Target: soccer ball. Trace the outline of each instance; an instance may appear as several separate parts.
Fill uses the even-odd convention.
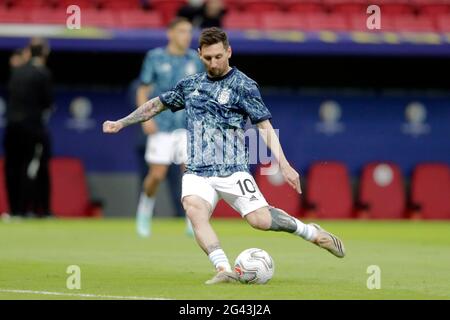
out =
[[[240,282],[244,283],[253,284],[264,284],[268,282],[273,276],[275,267],[274,262],[271,256],[265,251],[261,249],[255,248],[251,248],[245,250],[239,254],[235,261],[234,268],[237,273],[238,273]]]

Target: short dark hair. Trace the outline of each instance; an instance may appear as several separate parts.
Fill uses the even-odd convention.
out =
[[[30,41],[29,47],[31,54],[32,57],[47,57],[50,51],[50,47],[49,44],[47,40],[42,38],[32,38]]]
[[[185,17],[175,17],[175,18],[171,20],[167,26],[168,29],[172,29],[178,25],[178,24],[183,23],[187,23],[191,24],[191,21]]]
[[[200,49],[205,45],[207,46],[222,42],[225,49],[229,48],[229,43],[227,35],[223,30],[217,27],[212,27],[210,28],[204,29],[201,33],[199,40],[199,49]]]

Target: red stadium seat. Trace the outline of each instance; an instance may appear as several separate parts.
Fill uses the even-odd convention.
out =
[[[360,216],[375,219],[400,219],[405,217],[405,193],[402,174],[400,169],[396,164],[390,163],[377,163],[367,164],[363,169],[362,176],[360,181],[359,196],[359,202],[364,208],[364,210]]]
[[[212,217],[217,218],[239,218],[240,214],[228,205],[225,201],[221,199],[217,204],[215,209],[213,212]]]
[[[367,6],[365,5],[360,4],[356,3],[350,3],[346,4],[336,5],[331,8],[331,12],[338,14],[344,15],[359,14],[364,14],[367,16],[366,10]]]
[[[350,29],[349,23],[345,17],[341,15],[337,14],[311,14],[306,16],[308,23],[308,29],[314,31],[320,31],[324,30],[335,31],[346,31]]]
[[[151,0],[150,5],[152,10],[155,10],[160,12],[164,20],[165,24],[169,23],[171,19],[173,19],[180,8],[188,2],[184,0]]]
[[[353,14],[348,17],[348,19],[350,26],[350,30],[355,31],[368,32],[372,32],[377,30],[369,30],[367,27],[367,15],[363,14]],[[384,23],[384,19],[382,19],[382,23]]]
[[[94,9],[98,7],[98,3],[97,1],[87,0],[60,0],[59,4],[59,8],[66,8],[71,5],[75,5],[79,6],[81,10],[88,9]]]
[[[68,16],[66,13],[66,11],[49,9],[48,8],[44,8],[42,9],[35,9],[30,11],[30,22],[36,24],[51,24],[66,25],[66,21]]]
[[[392,20],[393,19],[395,27],[397,31],[406,32],[432,32],[436,31],[435,24],[431,16],[422,16],[418,17],[409,15],[391,16]]]
[[[29,22],[30,18],[30,12],[15,8],[16,9],[0,9],[0,23],[25,23]]]
[[[3,1],[8,7],[22,9],[22,10],[29,9],[38,8],[51,7],[53,3],[49,0],[13,0],[11,1]]]
[[[73,158],[53,158],[50,162],[50,170],[51,190],[52,194],[51,201],[51,207],[54,214],[60,217],[81,217],[90,216],[92,208],[89,198],[84,168],[80,160]]]
[[[416,7],[417,10],[420,15],[437,15],[441,14],[450,13],[450,1],[448,0],[412,0],[412,2]]]
[[[300,15],[296,13],[263,13],[261,16],[261,28],[267,30],[290,30],[294,29],[299,30],[303,30],[308,29],[309,25],[307,19],[307,15]]]
[[[113,12],[105,10],[100,11],[93,9],[86,9],[82,10],[81,17],[81,21],[82,25],[88,26],[105,27],[109,27],[113,28],[119,26],[117,18]]]
[[[354,14],[349,17],[349,21],[351,30],[355,31],[368,32],[377,32],[396,31],[397,29],[395,22],[395,16],[382,16],[381,21],[381,29],[377,29],[371,30],[367,28],[367,15],[363,14]]]
[[[224,0],[223,3],[224,3],[224,7],[227,11],[228,12],[236,11],[240,10],[241,6],[240,7],[241,1],[237,0]]]
[[[425,219],[450,219],[450,169],[448,165],[444,164],[427,163],[418,165],[413,172],[411,188],[411,202],[418,207],[418,211],[421,217]]]
[[[308,206],[312,208],[307,214],[307,218],[343,219],[352,217],[352,195],[347,167],[343,164],[338,162],[322,162],[320,163],[314,163],[310,168],[307,181],[307,188],[306,197]]]
[[[261,166],[256,170],[255,180],[261,192],[264,196],[269,205],[282,209],[291,215],[296,216],[300,216],[301,212],[301,197],[284,179],[280,172],[274,172],[270,175],[263,175],[261,169],[269,170],[269,166]]]
[[[160,28],[165,27],[162,17],[160,13],[155,11],[149,11],[151,12],[140,10],[128,10],[126,11],[122,11],[118,13],[119,17],[119,23],[120,27],[127,28]]]
[[[377,0],[375,4],[379,6],[383,15],[387,15],[414,14],[415,12],[415,7],[409,3],[409,0],[394,0],[396,1],[388,0]]]
[[[445,14],[441,15],[438,15],[436,18],[436,22],[437,30],[441,32],[450,32],[450,14]]]
[[[358,14],[367,15],[366,12],[368,5],[367,1],[363,0],[327,0],[325,2],[327,6],[328,11],[335,13],[338,13],[342,15],[347,15]]]
[[[241,5],[242,10],[246,12],[258,13],[265,12],[274,12],[281,11],[281,8],[277,1],[273,0],[242,0],[240,5]]]
[[[223,21],[223,25],[225,29],[259,29],[260,27],[259,16],[255,14],[246,12],[245,13],[231,12],[224,17]]]
[[[281,2],[282,7],[288,12],[293,13],[305,14],[312,13],[325,13],[325,9],[326,9],[319,0],[285,0]]]
[[[97,0],[98,4],[101,9],[113,10],[134,9],[136,10],[141,9],[141,1],[139,0],[129,0],[125,1],[121,0]]]
[[[0,215],[3,213],[9,212],[8,195],[7,197],[6,181],[4,167],[4,158],[0,158]]]

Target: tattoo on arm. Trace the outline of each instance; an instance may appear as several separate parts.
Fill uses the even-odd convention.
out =
[[[295,232],[297,229],[297,225],[294,219],[280,210],[276,208],[270,208],[270,212],[272,219],[272,221],[271,226],[269,230],[276,231],[283,231],[291,233]]]
[[[119,120],[123,125],[125,127],[139,122],[143,122],[148,120],[152,118],[161,112],[167,109],[163,104],[158,97],[157,97],[150,100],[143,104],[139,107],[133,112],[126,117]]]

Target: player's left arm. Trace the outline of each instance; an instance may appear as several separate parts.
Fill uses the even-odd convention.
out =
[[[103,124],[103,133],[116,133],[125,127],[136,123],[143,122],[149,120],[161,112],[167,109],[167,108],[161,101],[159,97],[156,97],[148,101],[143,104],[134,111],[127,116],[123,118],[116,121],[105,121]]]
[[[264,120],[256,124],[260,134],[268,147],[272,152],[280,167],[282,173],[286,181],[299,193],[302,193],[301,188],[299,175],[296,170],[291,167],[286,158],[282,149],[279,139],[272,126],[270,120]]]

